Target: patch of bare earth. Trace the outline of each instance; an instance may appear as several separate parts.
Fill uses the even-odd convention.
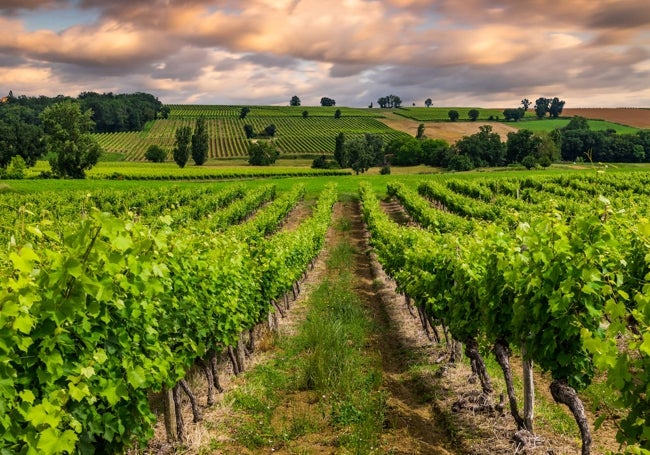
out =
[[[423,397],[428,395],[429,391],[423,390],[420,382],[414,381],[409,372],[409,359],[423,349],[429,349],[426,343],[419,343],[419,332],[404,327],[404,321],[392,311],[398,298],[395,294],[386,293],[387,277],[382,274],[377,262],[373,258],[368,242],[368,233],[361,218],[358,203],[354,203],[348,215],[351,221],[351,239],[356,250],[355,261],[356,289],[370,310],[374,320],[378,327],[376,332],[375,347],[381,354],[383,374],[383,386],[388,393],[387,400],[388,411],[386,429],[382,436],[384,452],[394,454],[451,454],[462,453],[453,448],[456,444],[448,431],[443,418]]]
[[[502,140],[506,140],[509,132],[517,131],[515,127],[498,122],[439,122],[425,122],[417,121],[401,117],[391,113],[385,113],[385,118],[377,119],[390,127],[396,130],[405,132],[414,137],[417,135],[418,126],[422,123],[425,125],[425,133],[426,137],[434,139],[442,139],[452,144],[466,136],[479,132],[479,126],[488,125],[492,126],[493,131],[499,134],[502,138]]]
[[[570,108],[568,109],[564,108],[562,114],[563,117],[581,116],[590,119],[604,120],[640,128],[650,128],[650,109],[638,108]]]

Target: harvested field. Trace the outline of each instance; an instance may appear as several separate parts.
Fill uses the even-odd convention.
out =
[[[506,140],[508,132],[517,131],[517,128],[498,122],[468,122],[464,121],[452,122],[421,122],[404,118],[391,113],[386,113],[384,118],[378,119],[391,128],[408,133],[409,135],[416,136],[418,127],[420,123],[425,123],[425,134],[428,138],[437,139],[443,139],[452,144],[465,136],[468,136],[478,132],[480,126],[488,124],[492,126],[493,130],[501,136],[502,140]]]

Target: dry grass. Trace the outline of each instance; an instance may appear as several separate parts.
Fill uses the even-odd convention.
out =
[[[492,126],[494,132],[498,133],[502,138],[502,140],[506,140],[509,132],[517,131],[515,127],[498,122],[481,122],[483,121],[471,122],[462,121],[454,122],[422,122],[408,119],[386,112],[385,118],[379,119],[388,126],[394,129],[405,132],[412,136],[416,136],[418,127],[421,123],[425,123],[425,133],[426,137],[434,139],[442,139],[452,144],[462,138],[479,132],[479,127],[483,125],[488,125]]]

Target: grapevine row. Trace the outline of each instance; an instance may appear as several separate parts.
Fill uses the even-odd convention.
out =
[[[154,416],[149,407],[148,394],[170,388],[177,394],[187,370],[198,361],[199,365],[210,365],[216,353],[239,342],[240,334],[265,319],[274,306],[269,302],[291,288],[321,248],[336,196],[335,188],[324,189],[311,216],[293,231],[279,233],[257,248],[232,234],[216,234],[201,220],[171,230],[172,217],[162,216],[156,229],[136,221],[128,221],[91,209],[85,219],[62,226],[62,235],[53,235],[41,225],[31,225],[29,242],[12,247],[2,271],[0,326],[0,368],[2,375],[0,429],[0,451],[8,453],[118,453],[135,441],[150,438]]]
[[[507,385],[513,383],[507,360],[512,347],[521,348],[525,360],[532,361],[552,375],[551,392],[555,400],[570,407],[580,428],[583,442],[582,454],[590,453],[591,438],[583,407],[575,391],[589,385],[595,373],[594,365],[606,371],[613,394],[618,395],[623,416],[618,437],[630,445],[630,453],[642,453],[640,447],[648,446],[648,398],[641,391],[650,384],[647,371],[650,366],[650,323],[649,288],[646,282],[649,266],[647,222],[638,227],[624,218],[602,217],[602,213],[586,212],[567,219],[557,214],[535,216],[530,223],[522,223],[514,232],[494,224],[486,224],[468,233],[437,234],[413,228],[402,228],[391,222],[381,209],[371,188],[363,184],[360,188],[364,216],[371,232],[371,242],[387,272],[396,280],[399,288],[422,306],[428,317],[445,325],[456,340],[462,341],[478,373],[484,393],[490,394],[493,388],[483,367],[478,347],[482,345],[484,351],[494,350],[502,366]],[[520,414],[515,395],[509,392],[511,412],[519,427],[532,431],[532,413]],[[616,343],[620,332],[629,343],[623,347]],[[627,264],[637,264],[634,270]]]

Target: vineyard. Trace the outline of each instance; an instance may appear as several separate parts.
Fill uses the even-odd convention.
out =
[[[172,105],[169,119],[159,119],[148,125],[144,132],[108,133],[96,134],[95,136],[105,152],[124,154],[126,161],[143,161],[145,152],[150,145],[158,145],[171,152],[175,142],[175,131],[182,126],[189,126],[193,128],[197,118],[204,117],[209,137],[209,158],[223,158],[246,157],[248,141],[245,135],[244,126],[250,124],[256,132],[263,131],[265,127],[272,123],[277,127],[276,137],[272,140],[284,155],[310,155],[333,154],[335,146],[335,138],[340,132],[348,136],[361,135],[367,133],[381,135],[386,142],[406,134],[390,128],[375,118],[381,112],[365,109],[341,108],[341,118],[334,119],[335,108],[323,107],[289,107],[255,106],[244,120],[239,118],[240,106],[226,106]],[[303,118],[302,111],[308,111],[309,117]]]
[[[291,209],[305,194],[301,185],[279,195],[272,184],[247,190],[237,185],[218,190],[202,187],[189,189],[144,191],[134,198],[131,191],[110,190],[94,193],[65,192],[54,198],[14,195],[2,202],[19,208],[13,229],[3,229],[2,236],[11,247],[1,261],[2,343],[0,362],[2,370],[0,444],[2,453],[116,453],[136,441],[151,437],[153,416],[148,399],[148,392],[169,389],[176,404],[181,390],[193,397],[183,377],[197,361],[218,389],[218,377],[213,377],[215,354],[225,349],[233,354],[233,347],[254,346],[253,328],[270,317],[284,293],[290,292],[321,248],[337,192],[333,187],[324,188],[310,216],[294,229],[273,234]],[[182,437],[184,429],[182,418],[177,416],[177,426],[170,430]]]
[[[489,398],[495,393],[481,353],[493,352],[502,368],[508,392],[509,410],[519,430],[533,432],[532,364],[536,365],[551,376],[550,392],[556,402],[566,405],[574,416],[582,438],[582,454],[591,453],[591,426],[577,392],[589,386],[596,377],[606,376],[605,383],[621,414],[617,439],[634,454],[650,446],[650,405],[647,392],[650,381],[650,314],[648,281],[650,269],[648,212],[646,203],[650,176],[642,173],[626,177],[595,174],[590,176],[541,178],[422,181],[415,189],[396,182],[388,185],[388,193],[398,200],[418,227],[398,225],[383,211],[372,188],[363,183],[360,188],[364,216],[371,232],[371,242],[384,268],[421,316],[422,326],[440,341],[439,327],[451,341],[451,357],[457,356],[461,343],[481,386],[482,406],[493,406]],[[525,360],[523,377],[511,370],[509,356],[516,350]],[[514,391],[514,378],[525,384],[523,409]]]
[[[650,227],[647,200],[650,195],[650,174],[639,172],[475,176],[339,177],[337,188],[316,177],[307,186],[290,180],[196,184],[125,185],[37,192],[0,192],[3,216],[0,239],[5,248],[0,258],[0,386],[0,453],[117,453],[134,446],[143,447],[152,436],[156,418],[151,401],[152,393],[164,397],[168,436],[184,440],[187,429],[179,403],[189,401],[194,422],[206,408],[197,404],[195,386],[186,379],[191,369],[205,377],[208,408],[221,390],[218,362],[229,362],[235,375],[243,369],[242,357],[255,351],[257,329],[274,325],[324,245],[333,206],[343,188],[355,187],[374,253],[432,343],[439,345],[443,355],[435,362],[443,381],[446,370],[466,355],[476,378],[474,401],[461,403],[455,412],[494,414],[500,405],[510,415],[522,442],[532,441],[545,420],[537,420],[534,372],[546,374],[548,393],[574,415],[584,454],[600,452],[593,445],[593,430],[606,420],[615,422],[622,453],[647,454],[650,443],[650,296]],[[507,395],[504,403],[486,367],[490,360],[500,366]],[[612,397],[593,417],[585,411],[583,395]],[[290,229],[283,228],[292,210],[306,198],[314,202]],[[400,217],[386,210],[385,194],[401,211]],[[513,358],[523,359],[523,370],[513,370]]]

